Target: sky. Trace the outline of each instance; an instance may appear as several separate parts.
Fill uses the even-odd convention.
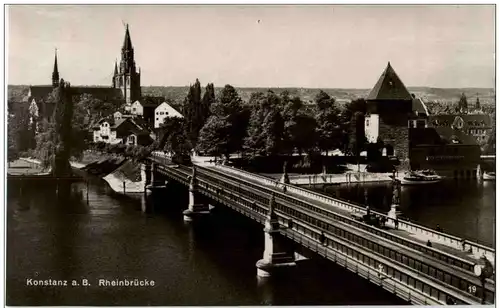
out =
[[[60,76],[74,85],[111,85],[115,59],[120,59],[125,30],[124,24],[128,22],[135,55],[136,65],[141,68],[141,86],[183,86],[191,84],[198,78],[202,84],[212,82],[217,86],[228,84],[239,87],[367,88],[373,87],[389,61],[406,86],[423,86],[453,88],[470,87],[494,87],[495,71],[495,10],[493,5],[473,6],[461,5],[404,6],[374,5],[318,5],[314,6],[284,5],[249,5],[245,6],[213,5],[182,6],[166,5],[72,5],[31,5],[27,6],[9,6],[7,10],[7,59],[9,84],[50,84],[56,47]]]

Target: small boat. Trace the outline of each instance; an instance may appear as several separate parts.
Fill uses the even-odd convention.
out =
[[[438,175],[434,172],[430,170],[423,170],[421,171],[411,171],[405,174],[405,175],[401,181],[402,186],[403,185],[408,185],[427,184],[431,184],[440,182],[442,179],[442,177]]]
[[[483,180],[495,180],[496,178],[495,172],[485,172],[483,175]]]

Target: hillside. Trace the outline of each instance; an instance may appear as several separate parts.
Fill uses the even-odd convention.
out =
[[[478,96],[482,104],[494,104],[495,100],[495,93],[494,89],[482,88],[442,88],[420,87],[409,87],[409,91],[424,99],[426,101],[434,101],[440,103],[445,103],[456,102],[459,100],[461,93],[465,93],[468,98],[470,104],[473,104]],[[287,90],[291,96],[299,96],[303,101],[310,102],[314,100],[314,96],[318,93],[320,89],[308,88],[236,88],[245,102],[250,98],[251,93],[259,91],[265,92],[270,89],[278,93]],[[160,96],[173,101],[177,104],[182,103],[188,91],[189,87],[159,86],[142,86],[142,94],[148,96]],[[321,89],[341,102],[347,102],[353,99],[364,97],[368,95],[370,89],[347,89],[326,88]],[[28,92],[28,86],[24,85],[8,85],[8,101],[20,101]],[[216,90],[216,95],[222,88],[218,87]]]

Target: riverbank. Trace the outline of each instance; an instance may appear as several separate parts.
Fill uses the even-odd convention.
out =
[[[49,173],[41,167],[40,164],[31,162],[21,158],[15,161],[8,163],[7,174],[9,176],[35,176],[44,174],[44,175]]]
[[[136,163],[132,161],[126,161],[117,168],[112,172],[102,178],[107,182],[114,192],[126,195],[127,194],[135,194],[144,192],[145,182],[145,174],[142,174],[140,164]]]
[[[99,177],[106,181],[110,187],[115,193],[127,195],[128,194],[135,194],[144,192],[145,176],[141,175],[140,164],[131,161],[123,158],[116,157],[112,155],[101,155],[93,153],[85,153],[81,160],[77,161],[70,161],[70,165],[75,173],[80,176],[84,176],[88,174],[94,175]],[[45,175],[46,176],[50,173],[50,169],[45,171],[41,166],[41,161],[34,158],[21,158],[16,164],[12,163],[8,173],[10,175],[16,172],[16,174],[30,175],[32,177]]]

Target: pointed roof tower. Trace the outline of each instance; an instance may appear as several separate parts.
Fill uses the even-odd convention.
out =
[[[366,100],[413,100],[411,95],[392,67],[389,61],[387,66],[377,82],[369,94]]]
[[[117,61],[115,58],[114,76],[118,75]]]
[[[131,50],[133,49],[131,40],[129,30],[129,26],[130,25],[126,24],[126,31],[123,45],[122,50]]]
[[[55,49],[54,67],[52,75],[52,83],[53,87],[57,87],[59,84],[59,76],[57,60],[57,49]]]

